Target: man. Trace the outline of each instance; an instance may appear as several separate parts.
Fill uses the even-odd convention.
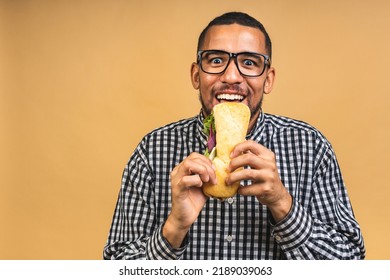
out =
[[[199,116],[167,125],[146,135],[134,152],[124,172],[122,184],[108,240],[104,250],[104,258],[109,259],[363,259],[366,253],[360,229],[354,215],[332,147],[320,132],[305,123],[287,118],[263,113],[261,105],[264,94],[270,93],[274,84],[275,70],[271,65],[272,48],[270,39],[262,24],[247,14],[232,12],[215,18],[205,29],[199,37],[197,62],[192,64],[191,78],[194,88],[198,90],[202,109]],[[241,184],[237,195],[224,201],[206,197],[202,191],[202,185],[207,182],[216,182],[216,176],[211,161],[202,155],[206,147],[207,137],[203,132],[203,120],[219,102],[243,102],[250,108],[251,114],[247,140],[235,147],[232,153],[229,172],[241,168],[227,178],[228,185],[240,180]]]

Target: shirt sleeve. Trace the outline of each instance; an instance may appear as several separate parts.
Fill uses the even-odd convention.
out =
[[[142,149],[142,144],[140,144],[132,156],[123,173],[122,179],[122,183],[113,218],[107,242],[104,248],[103,255],[104,259],[171,259],[180,259],[186,247],[176,249],[172,248],[162,235],[162,224],[156,220],[156,212],[154,200],[154,188],[152,172],[146,163],[147,162]]]
[[[272,232],[275,240],[280,246],[284,252],[287,259],[364,259],[365,255],[365,249],[363,239],[359,225],[354,216],[352,209],[336,158],[331,148],[323,154],[313,181],[312,192],[309,207],[303,207],[298,198],[293,198],[293,205],[287,217],[275,225]]]

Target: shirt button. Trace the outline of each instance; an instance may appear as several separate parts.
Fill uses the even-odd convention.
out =
[[[227,202],[230,204],[234,203],[234,199],[231,197],[229,198],[228,198]]]
[[[282,238],[281,237],[280,235],[275,235],[275,240],[278,242],[280,242]]]
[[[230,242],[234,239],[233,238],[231,235],[228,235],[226,238],[227,241]]]

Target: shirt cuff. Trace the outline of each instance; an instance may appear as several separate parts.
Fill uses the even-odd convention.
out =
[[[169,243],[163,236],[162,231],[163,225],[160,225],[158,229],[154,233],[151,237],[148,242],[147,259],[154,260],[176,260],[181,258],[186,249],[188,245],[188,233],[182,244],[182,247],[178,248],[173,248]]]
[[[272,234],[276,242],[279,244],[283,251],[293,250],[301,246],[310,236],[312,229],[312,221],[311,217],[307,214],[302,206],[293,198],[293,204],[290,211],[285,218],[281,221],[275,224],[272,231]]]

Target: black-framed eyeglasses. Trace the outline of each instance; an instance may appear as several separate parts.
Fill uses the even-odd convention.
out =
[[[271,62],[270,57],[267,55],[258,53],[250,52],[230,53],[225,51],[219,50],[199,50],[198,53],[197,62],[205,73],[212,74],[220,74],[224,72],[227,68],[229,64],[231,59],[233,58],[238,70],[242,75],[250,77],[256,77],[261,76],[264,72],[267,65],[270,66]]]

